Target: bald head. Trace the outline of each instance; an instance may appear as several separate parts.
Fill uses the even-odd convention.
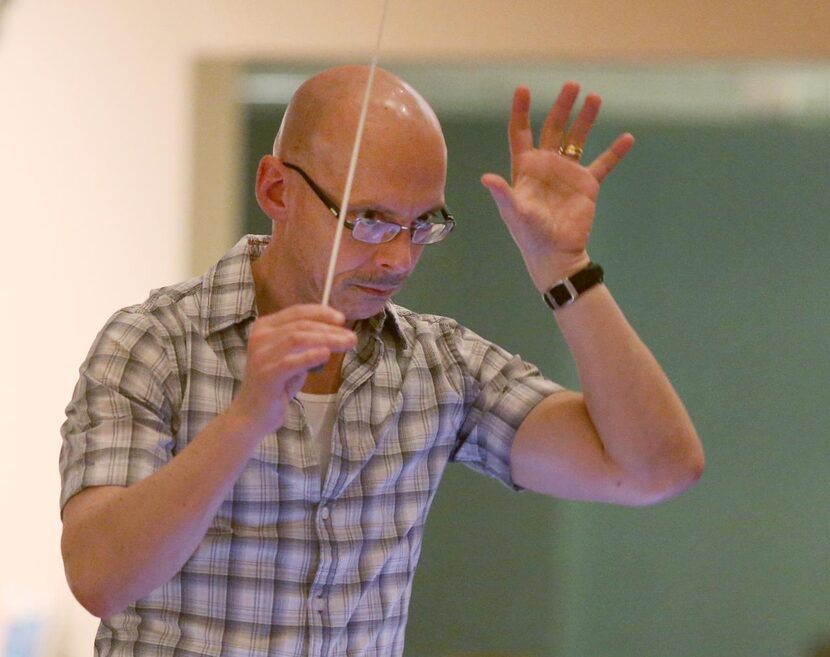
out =
[[[349,165],[370,69],[361,65],[328,69],[305,82],[292,97],[275,143],[274,154],[262,158],[257,172],[256,195],[261,208],[273,220],[273,239],[255,264],[254,276],[275,309],[322,299],[336,226],[329,211],[343,202]],[[410,240],[414,220],[445,206],[444,192],[447,166],[446,147],[438,120],[426,101],[410,86],[391,73],[378,69],[374,78],[348,210],[374,213],[381,220],[411,229],[388,242],[372,245],[347,237],[339,245],[332,285],[331,303],[352,319],[362,319],[377,313],[392,294],[412,272],[424,247]]]
[[[314,168],[328,176],[339,177],[347,168],[356,133],[359,116],[369,74],[369,67],[354,65],[329,69],[309,79],[297,90],[287,109],[274,146],[274,154],[282,160]],[[377,69],[374,77],[357,171],[366,171],[405,168],[425,159],[442,168],[441,176],[446,174],[446,148],[439,122],[432,109],[417,91],[397,76],[383,69]]]

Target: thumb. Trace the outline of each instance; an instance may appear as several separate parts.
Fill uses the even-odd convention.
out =
[[[499,175],[487,173],[481,177],[481,184],[487,188],[503,217],[512,215],[514,206],[513,197],[513,190],[507,181]]]

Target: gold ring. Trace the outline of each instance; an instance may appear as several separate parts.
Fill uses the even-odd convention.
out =
[[[579,161],[583,153],[583,147],[576,144],[571,143],[564,146],[560,146],[559,151],[560,154],[571,159],[575,161]]]

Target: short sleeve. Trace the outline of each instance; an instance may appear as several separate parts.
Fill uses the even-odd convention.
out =
[[[171,379],[171,365],[156,326],[144,313],[125,310],[115,314],[98,335],[80,370],[80,377],[66,411],[66,420],[61,428],[62,444],[59,463],[62,483],[60,502],[61,511],[71,497],[87,487],[106,485],[127,486],[150,475],[172,458],[174,411],[166,385]]]
[[[477,335],[468,329],[459,326],[455,346],[472,382],[473,392],[458,439],[454,460],[495,478],[511,488],[520,489],[512,482],[510,455],[516,431],[529,412],[546,397],[564,388],[544,377],[538,368]]]

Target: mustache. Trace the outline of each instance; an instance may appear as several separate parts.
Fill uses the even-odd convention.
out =
[[[405,282],[408,276],[395,274],[379,275],[363,275],[356,277],[350,279],[350,283],[361,286],[372,287],[399,287]]]

